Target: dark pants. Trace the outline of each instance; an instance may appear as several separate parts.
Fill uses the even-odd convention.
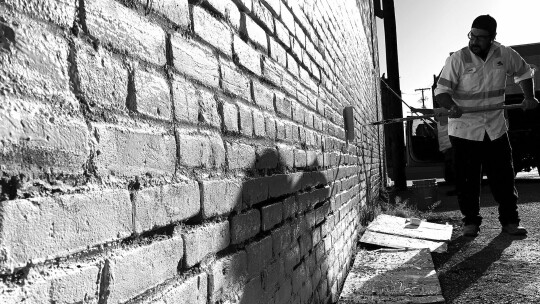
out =
[[[464,217],[463,221],[465,225],[472,224],[481,225],[482,218],[479,213],[480,209],[480,196],[482,176],[482,171],[486,174],[488,178],[491,191],[495,200],[499,205],[499,220],[502,225],[512,223],[519,224],[519,218],[517,208],[518,193],[515,187],[514,178],[515,177],[513,165],[511,148],[507,134],[495,140],[490,140],[486,133],[483,141],[473,141],[451,136],[450,138],[455,154],[456,187],[458,192],[458,201],[460,209]]]

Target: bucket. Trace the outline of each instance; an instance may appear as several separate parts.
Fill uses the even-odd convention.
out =
[[[427,179],[425,180],[421,180],[413,181],[412,190],[412,194],[413,202],[416,206],[418,210],[424,211],[434,204],[438,201],[438,191],[435,179]]]

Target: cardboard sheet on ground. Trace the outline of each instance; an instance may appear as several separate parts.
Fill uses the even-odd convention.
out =
[[[444,252],[447,248],[447,242],[451,239],[452,231],[452,226],[433,223],[423,221],[416,225],[409,222],[404,218],[387,215],[379,215],[367,228],[359,242],[393,248],[413,248],[418,249],[423,248],[427,248],[434,252]]]
[[[358,251],[353,266],[347,277],[338,303],[341,304],[364,303],[445,303],[429,249],[416,249],[414,250],[394,250]]]

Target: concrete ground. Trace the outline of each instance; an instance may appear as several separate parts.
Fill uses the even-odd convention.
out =
[[[497,203],[493,200],[487,183],[482,189],[481,204],[481,214],[484,218],[479,236],[475,238],[462,236],[461,221],[461,214],[458,207],[456,197],[447,195],[448,191],[452,190],[451,185],[439,184],[438,191],[441,204],[431,212],[427,212],[424,217],[430,221],[443,223],[447,222],[453,225],[454,229],[452,238],[446,253],[431,253],[446,303],[540,303],[540,178],[536,170],[528,173],[519,173],[515,183],[520,195],[519,204],[519,210],[523,225],[530,231],[526,237],[515,237],[501,233],[501,229],[498,219]]]

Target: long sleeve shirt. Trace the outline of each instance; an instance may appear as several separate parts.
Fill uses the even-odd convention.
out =
[[[463,108],[503,104],[506,82],[507,75],[513,77],[516,83],[522,80],[533,77],[534,71],[516,51],[497,42],[493,42],[485,61],[473,53],[469,48],[465,47],[448,57],[437,84],[434,94],[448,93],[457,105]],[[505,134],[508,129],[503,110],[489,112],[471,113],[465,113],[459,118],[450,118],[448,124],[448,135],[478,141],[482,141],[486,132],[492,141]]]

